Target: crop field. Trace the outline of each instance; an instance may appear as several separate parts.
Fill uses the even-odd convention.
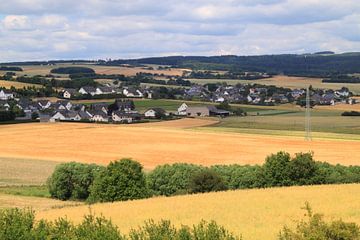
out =
[[[119,125],[76,123],[37,123],[0,126],[2,137],[0,141],[1,150],[0,157],[62,161],[92,162],[102,164],[106,164],[111,161],[127,157],[137,160],[143,164],[145,169],[152,169],[159,164],[183,162],[207,165],[236,163],[241,164],[261,164],[267,155],[283,150],[292,153],[314,151],[316,160],[347,165],[360,163],[360,141],[329,139],[315,139],[311,142],[304,141],[303,137],[285,136],[275,136],[260,134],[201,131],[190,129],[179,129],[180,126],[191,127],[211,124],[215,123],[202,120],[200,125],[197,119],[182,119],[169,122],[150,124]],[[329,149],[337,149],[337,151],[329,151]]]
[[[42,86],[37,84],[36,84],[20,83],[22,82],[10,81],[0,80],[0,87],[4,87],[8,89],[10,89],[12,86],[16,88],[20,88],[33,86],[39,88]]]
[[[327,89],[335,89],[333,90],[339,89],[344,86],[349,88],[352,92],[356,94],[360,94],[360,84],[340,83],[323,83],[321,78],[316,78],[298,77],[282,76],[275,76],[270,78],[255,80],[246,80],[224,79],[187,79],[193,82],[201,84],[210,83],[225,82],[229,84],[236,84],[240,83],[244,84],[251,83],[256,83],[266,85],[274,85],[280,87],[284,87],[293,89],[300,88],[305,88],[311,84],[314,88]]]
[[[108,74],[106,75],[115,74],[122,74],[126,76],[133,76],[140,72],[156,74],[162,74],[172,76],[181,76],[186,69],[181,69],[173,68],[175,69],[154,70],[150,70],[146,68],[138,67],[131,67],[109,66],[104,66],[89,64],[58,64],[52,66],[30,65],[24,66],[18,65],[24,70],[21,72],[16,72],[19,76],[26,75],[31,76],[40,75],[44,76],[50,74],[51,69],[62,67],[71,67],[75,66],[84,67],[88,67],[94,69],[96,73],[101,74]],[[66,74],[52,74],[64,78],[65,78],[69,75]],[[2,75],[6,72],[2,71],[1,70],[0,75]]]
[[[152,219],[156,220],[168,219],[178,226],[182,224],[191,226],[203,219],[216,221],[234,233],[242,234],[244,240],[275,239],[280,229],[285,225],[293,227],[297,220],[304,218],[305,211],[301,209],[307,200],[315,212],[324,213],[328,220],[341,218],[345,221],[360,223],[360,185],[355,183],[350,185],[332,185],[297,187],[243,190],[171,197],[161,197],[142,200],[112,203],[96,204],[91,206],[91,211],[97,215],[101,214],[110,219],[125,233],[131,229],[143,224],[145,220]],[[53,220],[64,216],[78,223],[84,215],[89,213],[89,206],[80,206],[38,212],[37,217]]]

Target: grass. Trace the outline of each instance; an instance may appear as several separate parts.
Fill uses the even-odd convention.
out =
[[[40,185],[45,184],[46,180],[50,176],[58,162],[52,161],[29,159],[25,159],[29,156],[24,156],[24,158],[8,158],[2,157],[0,152],[0,186],[9,186],[34,185]],[[13,142],[14,146],[18,143]],[[35,148],[31,149],[36,152]],[[2,128],[6,128],[5,126]]]
[[[0,187],[0,193],[4,194],[20,196],[40,197],[46,198],[50,198],[50,194],[47,187],[48,186],[42,185],[38,186],[14,186]]]
[[[293,227],[296,221],[304,217],[305,212],[301,209],[306,201],[310,203],[315,212],[325,213],[326,220],[341,218],[345,221],[360,223],[360,184],[350,184],[348,185],[332,185],[276,188],[244,190],[170,197],[162,197],[133,201],[97,204],[91,206],[91,211],[98,215],[102,214],[118,226],[121,232],[125,233],[141,224],[148,219],[158,220],[163,219],[168,219],[178,226],[182,224],[190,226],[202,219],[209,220],[214,220],[236,234],[242,234],[245,240],[266,239],[275,239],[280,229],[285,225]],[[89,208],[85,206],[75,207],[42,211],[37,214],[38,219],[44,218],[52,220],[64,216],[78,223],[85,214],[89,213]]]

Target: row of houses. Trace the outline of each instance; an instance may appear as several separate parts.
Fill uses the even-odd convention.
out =
[[[302,98],[304,98],[306,93],[305,89],[292,89],[280,88],[273,86],[254,87],[247,84],[238,84],[234,86],[218,84],[215,90],[210,91],[209,86],[195,85],[185,91],[184,98],[189,100],[198,99],[206,101],[221,103],[223,102],[249,104],[264,105],[285,104],[283,103],[295,102]],[[316,104],[325,105],[329,105],[339,103],[347,103],[352,104],[356,101],[350,98],[352,95],[348,88],[343,88],[338,90],[312,90],[311,96]]]
[[[103,95],[118,94],[126,96],[124,97],[135,98],[143,98],[146,94],[147,98],[151,98],[151,91],[147,89],[144,89],[132,87],[124,87],[120,88],[107,86],[91,87],[93,86],[85,86],[78,89],[74,89],[68,88],[65,89],[60,92],[60,95],[62,98],[69,99],[82,95],[86,95],[95,96]]]

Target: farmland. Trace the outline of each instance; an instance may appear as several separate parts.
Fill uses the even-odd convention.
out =
[[[325,213],[329,220],[341,218],[345,221],[352,221],[360,224],[360,184],[350,185],[333,185],[297,187],[245,190],[172,197],[166,198],[162,197],[142,200],[91,205],[91,211],[112,219],[122,232],[128,232],[131,228],[135,228],[149,218],[157,220],[169,219],[178,226],[182,224],[191,225],[198,222],[202,219],[214,220],[221,224],[234,233],[242,234],[245,240],[265,239],[274,240],[283,225],[294,226],[296,220],[303,218],[305,212],[301,208],[307,200],[316,212]],[[78,223],[84,214],[90,213],[88,206],[80,206],[39,212],[38,218],[54,219],[60,217],[65,216]]]
[[[16,88],[31,87],[33,86],[39,88],[42,86],[40,85],[34,84],[20,83],[22,82],[10,81],[0,80],[0,87],[4,87],[5,88],[10,89],[12,86]]]
[[[14,158],[24,158],[44,160],[91,162],[102,164],[106,164],[111,161],[127,157],[140,161],[146,169],[151,169],[160,164],[180,162],[185,162],[206,165],[239,163],[240,164],[261,164],[268,154],[283,150],[293,153],[300,152],[314,151],[316,160],[347,165],[360,163],[360,142],[351,140],[323,139],[315,139],[311,143],[304,141],[303,137],[283,136],[275,136],[260,134],[234,133],[219,131],[200,131],[192,129],[179,129],[180,126],[191,127],[217,123],[208,120],[198,125],[197,119],[188,119],[168,122],[153,124],[116,125],[77,123],[35,124],[4,125],[0,126],[0,130],[3,136],[0,141],[2,148],[1,157]],[[337,148],[337,152],[329,152],[328,148]],[[342,135],[346,138],[346,134]]]
[[[192,82],[202,84],[208,83],[212,83],[225,82],[229,84],[239,84],[237,83],[245,84],[249,83],[250,84],[256,83],[266,85],[274,85],[280,87],[295,89],[300,88],[305,88],[311,84],[314,88],[325,89],[339,89],[345,86],[349,88],[349,90],[356,94],[360,94],[360,84],[340,83],[323,83],[321,78],[294,77],[277,75],[271,78],[262,79],[256,80],[245,80],[223,79],[187,79]]]

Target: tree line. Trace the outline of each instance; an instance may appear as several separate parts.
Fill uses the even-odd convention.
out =
[[[360,183],[360,166],[352,166],[332,165],[328,163],[318,162],[313,159],[312,153],[299,153],[292,157],[287,152],[278,152],[267,157],[263,165],[217,165],[206,167],[199,165],[180,163],[160,165],[145,175],[141,164],[133,160],[128,159],[112,162],[106,167],[93,164],[87,164],[71,162],[58,165],[48,180],[48,188],[52,197],[64,200],[72,199],[77,200],[85,200],[90,203],[99,202],[108,202],[147,198],[153,196],[170,196],[174,195],[227,190],[274,187],[279,186],[310,185],[321,184]]]

